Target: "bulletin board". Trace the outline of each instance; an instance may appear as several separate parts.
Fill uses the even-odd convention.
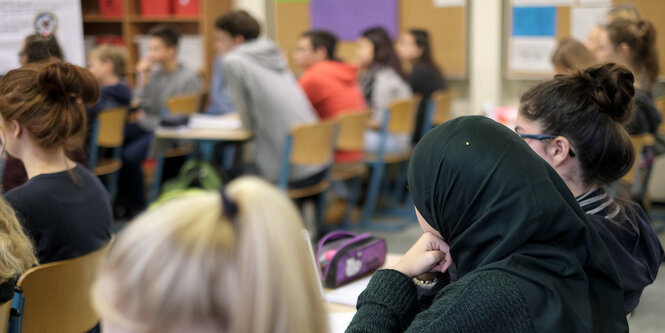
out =
[[[438,65],[442,67],[448,78],[466,78],[468,73],[467,64],[467,14],[466,1],[460,0],[396,0],[396,31],[402,31],[412,28],[425,29],[429,31],[432,44],[433,56]],[[298,37],[304,32],[312,28],[311,24],[312,2],[318,0],[277,0],[275,4],[275,23],[276,39],[292,63],[291,58],[296,46]],[[346,61],[353,62],[356,58],[356,41],[346,40],[338,44],[337,56]]]
[[[647,0],[504,0],[505,15],[504,27],[505,59],[504,63],[505,75],[508,79],[539,79],[551,77],[554,72],[551,66],[551,57],[558,41],[567,37],[572,37],[583,42],[587,38],[588,32],[595,24],[605,24],[606,13],[612,5],[622,3],[631,3],[636,6],[643,18],[651,21],[655,26],[657,33],[657,40],[656,44],[660,56],[661,80],[665,79],[665,21],[661,18],[665,10],[665,1]]]

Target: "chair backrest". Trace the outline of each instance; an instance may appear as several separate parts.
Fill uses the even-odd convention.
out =
[[[646,134],[632,135],[630,136],[631,142],[633,146],[635,155],[635,159],[633,165],[626,175],[622,176],[622,181],[628,184],[633,184],[637,181],[640,181],[636,177],[638,173],[637,172],[642,160],[643,152],[645,147],[653,146],[655,140],[652,134],[648,133],[644,133]]]
[[[665,96],[661,96],[654,101],[654,103],[656,107],[660,112],[662,120],[659,126],[658,131],[659,134],[665,134]]]
[[[336,147],[338,150],[351,151],[360,151],[364,150],[364,135],[370,114],[369,110],[358,113],[345,113],[336,118],[339,124],[339,131],[337,139]]]
[[[22,313],[21,328],[21,333],[42,332],[85,332],[93,328],[99,320],[99,316],[93,308],[91,301],[91,286],[97,275],[101,265],[106,258],[113,241],[113,237],[107,245],[95,251],[77,258],[40,265],[32,268],[23,274],[17,282],[17,286],[21,288],[25,299]]]
[[[323,121],[315,124],[300,125],[295,127],[291,130],[292,146],[289,160],[291,164],[298,165],[313,165],[330,164],[333,160],[333,153],[336,137],[337,121]]]
[[[432,95],[431,99],[434,104],[434,108],[433,113],[431,117],[431,122],[433,126],[437,126],[451,119],[452,119],[451,108],[453,99],[456,95],[456,92],[450,89],[435,91]]]
[[[11,309],[12,303],[12,299],[0,304],[0,333],[4,333],[8,331],[8,327],[9,323]]]
[[[411,98],[392,102],[389,109],[390,113],[387,128],[388,133],[393,134],[409,134],[413,133],[415,125],[415,118],[418,106],[421,99],[420,95],[417,95]]]
[[[114,108],[104,110],[99,113],[98,118],[99,125],[97,137],[97,143],[98,147],[115,148],[123,145],[125,120],[127,115],[127,108]]]
[[[167,107],[170,114],[180,114],[191,115],[197,113],[199,110],[201,95],[199,94],[191,94],[189,95],[175,96],[168,99],[167,103]]]

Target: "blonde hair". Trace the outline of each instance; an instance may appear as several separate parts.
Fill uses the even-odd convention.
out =
[[[3,198],[0,198],[0,284],[19,276],[27,270],[38,263],[31,240],[24,232],[18,220],[14,211]]]
[[[302,233],[303,223],[294,205],[278,190],[259,178],[246,177],[234,181],[226,187],[225,196],[236,203],[238,210],[233,220],[223,214],[221,194],[213,192],[168,201],[162,206],[141,216],[121,233],[93,289],[93,301],[104,321],[118,327],[136,332],[160,332],[179,325],[192,325],[220,331],[239,332],[319,332],[327,330],[325,313],[318,289],[317,277]]]
[[[571,72],[587,68],[597,63],[595,56],[591,53],[587,47],[580,42],[572,38],[566,38],[561,40],[552,56],[552,62],[555,66],[559,66],[566,69]]]
[[[125,73],[126,65],[128,61],[128,57],[127,48],[116,45],[110,44],[102,44],[94,49],[90,52],[89,57],[93,57],[103,62],[110,61],[113,66],[113,74],[119,77],[124,77]]]

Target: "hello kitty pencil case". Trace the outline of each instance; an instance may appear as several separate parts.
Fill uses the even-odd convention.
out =
[[[358,235],[354,233],[346,231],[334,231],[325,235],[319,242],[317,248],[317,258],[321,280],[326,288],[335,288],[347,283],[353,281],[382,267],[385,261],[387,249],[385,240],[381,238],[375,237],[368,233]]]

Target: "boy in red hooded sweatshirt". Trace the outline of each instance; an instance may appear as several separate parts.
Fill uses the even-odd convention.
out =
[[[303,71],[299,83],[321,119],[332,119],[348,112],[362,112],[366,107],[365,100],[357,79],[357,69],[353,66],[338,60],[334,56],[338,37],[329,32],[320,30],[312,30],[301,34],[294,56],[296,63]],[[335,157],[338,162],[355,162],[362,159],[362,152],[338,152]]]

